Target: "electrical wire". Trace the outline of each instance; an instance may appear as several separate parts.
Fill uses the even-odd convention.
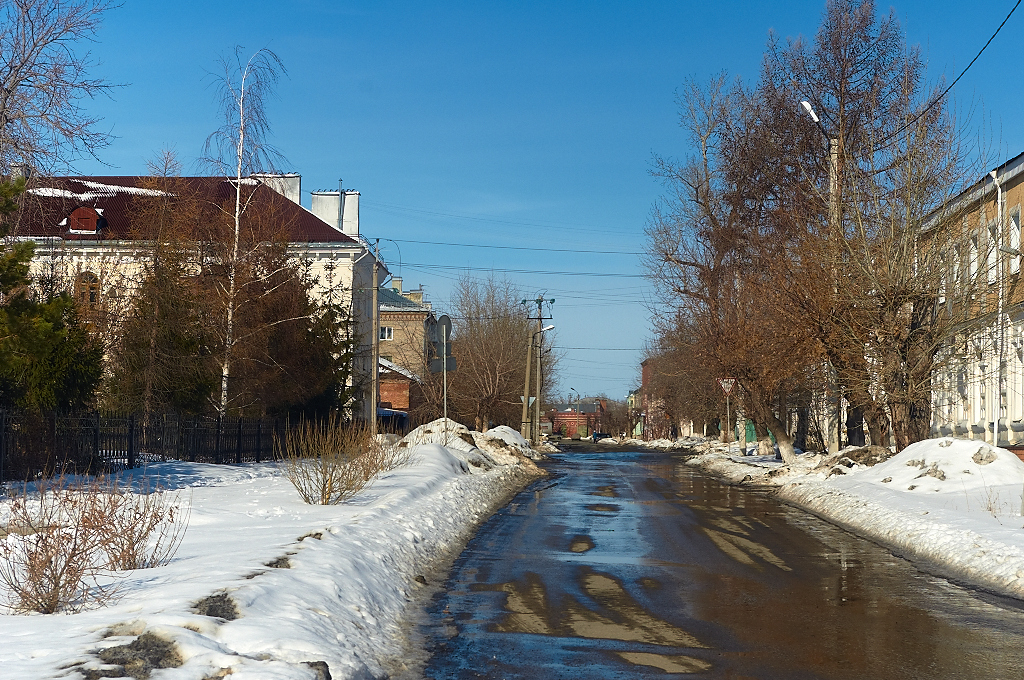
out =
[[[905,130],[923,117],[927,112],[941,101],[974,64],[999,33],[1004,26],[1023,0],[1018,0],[992,35],[971,61],[950,85],[937,97],[924,108],[921,112],[906,123],[889,136],[883,139],[873,149],[877,151],[884,147],[888,142],[897,137]]]
[[[563,224],[547,223],[529,220],[522,220],[518,221],[502,219],[494,216],[450,213],[378,202],[364,199],[361,206],[386,212],[393,211],[416,213],[441,218],[447,218],[486,222],[516,226],[524,226],[548,229],[557,229],[615,234],[622,234],[621,230],[596,228],[589,226],[571,226]]]
[[[624,255],[642,255],[646,253],[638,251],[582,250],[578,249],[540,248],[535,247],[511,246],[480,244],[426,241],[403,239],[385,239],[390,241],[416,244],[445,246],[484,248],[538,252],[589,254]]]
[[[407,263],[403,266],[430,269],[477,271],[483,271],[540,275],[575,276],[612,277],[635,278],[647,278],[642,274],[631,274],[612,272],[577,272],[495,268],[487,267],[479,267],[456,265],[446,265],[423,263]]]

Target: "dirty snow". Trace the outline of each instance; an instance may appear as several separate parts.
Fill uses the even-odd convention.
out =
[[[405,443],[411,448],[410,464],[383,475],[350,501],[338,506],[306,506],[273,463],[221,466],[181,462],[160,463],[135,472],[134,484],[143,474],[192,506],[190,524],[174,560],[164,567],[120,573],[120,596],[114,604],[74,614],[42,616],[0,613],[0,674],[3,678],[82,677],[74,668],[100,668],[97,650],[130,642],[144,632],[174,641],[185,664],[153,674],[165,680],[197,680],[229,674],[233,680],[307,680],[314,676],[305,662],[325,661],[334,679],[379,677],[400,669],[404,640],[400,622],[412,597],[425,586],[416,581],[435,578],[433,571],[459,551],[476,525],[539,472],[523,452],[525,441],[503,430],[487,437],[450,423],[448,446],[441,421],[416,430]],[[236,604],[241,616],[231,621],[198,614],[191,608],[199,599],[225,592]],[[461,434],[495,450],[473,446]]]
[[[979,441],[945,438],[920,441],[875,466],[858,465],[849,458],[850,448],[832,456],[804,453],[790,466],[769,457],[742,455],[736,446],[704,441],[695,448],[703,453],[687,461],[733,483],[775,486],[780,498],[800,506],[855,533],[870,538],[940,574],[999,593],[1024,599],[1024,463],[1009,451]]]

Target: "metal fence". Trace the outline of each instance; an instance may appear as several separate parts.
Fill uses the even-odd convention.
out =
[[[219,464],[228,463],[258,462],[273,458],[274,435],[284,427],[283,421],[259,418],[186,416],[175,414],[152,415],[148,418],[133,414],[31,414],[0,411],[0,480],[25,480],[39,476],[67,472],[116,472],[159,461],[178,460]]]

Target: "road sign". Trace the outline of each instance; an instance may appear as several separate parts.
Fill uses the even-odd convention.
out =
[[[446,356],[451,356],[451,346],[452,324],[450,318],[446,315],[442,315],[437,320],[437,331],[438,339],[436,343],[438,357],[444,352]]]
[[[455,372],[457,367],[456,358],[452,356],[445,357],[443,364],[441,358],[431,359],[429,369],[431,373],[440,373],[444,371],[451,372]]]
[[[736,382],[735,378],[719,378],[718,381],[725,394],[728,395],[730,394]]]

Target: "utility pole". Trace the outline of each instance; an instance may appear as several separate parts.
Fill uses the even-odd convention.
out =
[[[377,410],[379,399],[379,337],[380,333],[378,292],[379,280],[379,238],[375,243],[372,282],[372,351],[370,372],[371,380],[371,393],[370,406],[371,410],[370,421],[370,432],[372,436],[377,436]]]
[[[829,206],[829,215],[830,235],[831,239],[838,239],[841,227],[839,170],[840,154],[840,140],[834,137],[829,139],[830,156],[829,163],[829,185],[830,189]],[[833,377],[834,399],[828,418],[829,432],[829,453],[838,453],[840,446],[841,418],[841,394],[836,373],[833,367],[830,373]],[[833,267],[833,283],[836,288],[835,294],[838,290],[838,282],[835,267]]]
[[[841,221],[841,184],[840,179],[841,139],[829,135],[809,102],[801,100],[801,106],[817,126],[829,143],[829,238],[835,240],[840,239]],[[837,453],[840,447],[841,420],[840,416],[841,406],[841,394],[836,373],[833,366],[829,365],[829,374],[834,394],[832,402],[827,405],[826,423],[828,430],[828,453]],[[833,263],[833,294],[838,295],[838,275]],[[879,444],[885,446],[888,442]]]
[[[529,339],[527,350],[526,363],[525,380],[523,397],[521,435],[528,440],[532,440],[529,425],[529,403],[531,363],[533,336],[532,334]]]
[[[555,299],[546,299],[541,294],[534,300],[522,300],[521,303],[525,305],[533,303],[537,304],[537,329],[532,335],[528,347],[526,372],[523,401],[522,424],[521,434],[535,444],[539,443],[540,418],[541,380],[540,366],[541,356],[541,342],[540,337],[543,332],[550,329],[542,327],[544,318],[542,309],[544,303],[554,304]],[[534,409],[534,417],[530,418],[529,399],[529,391],[531,356],[535,342],[537,346],[536,389],[536,405]]]

